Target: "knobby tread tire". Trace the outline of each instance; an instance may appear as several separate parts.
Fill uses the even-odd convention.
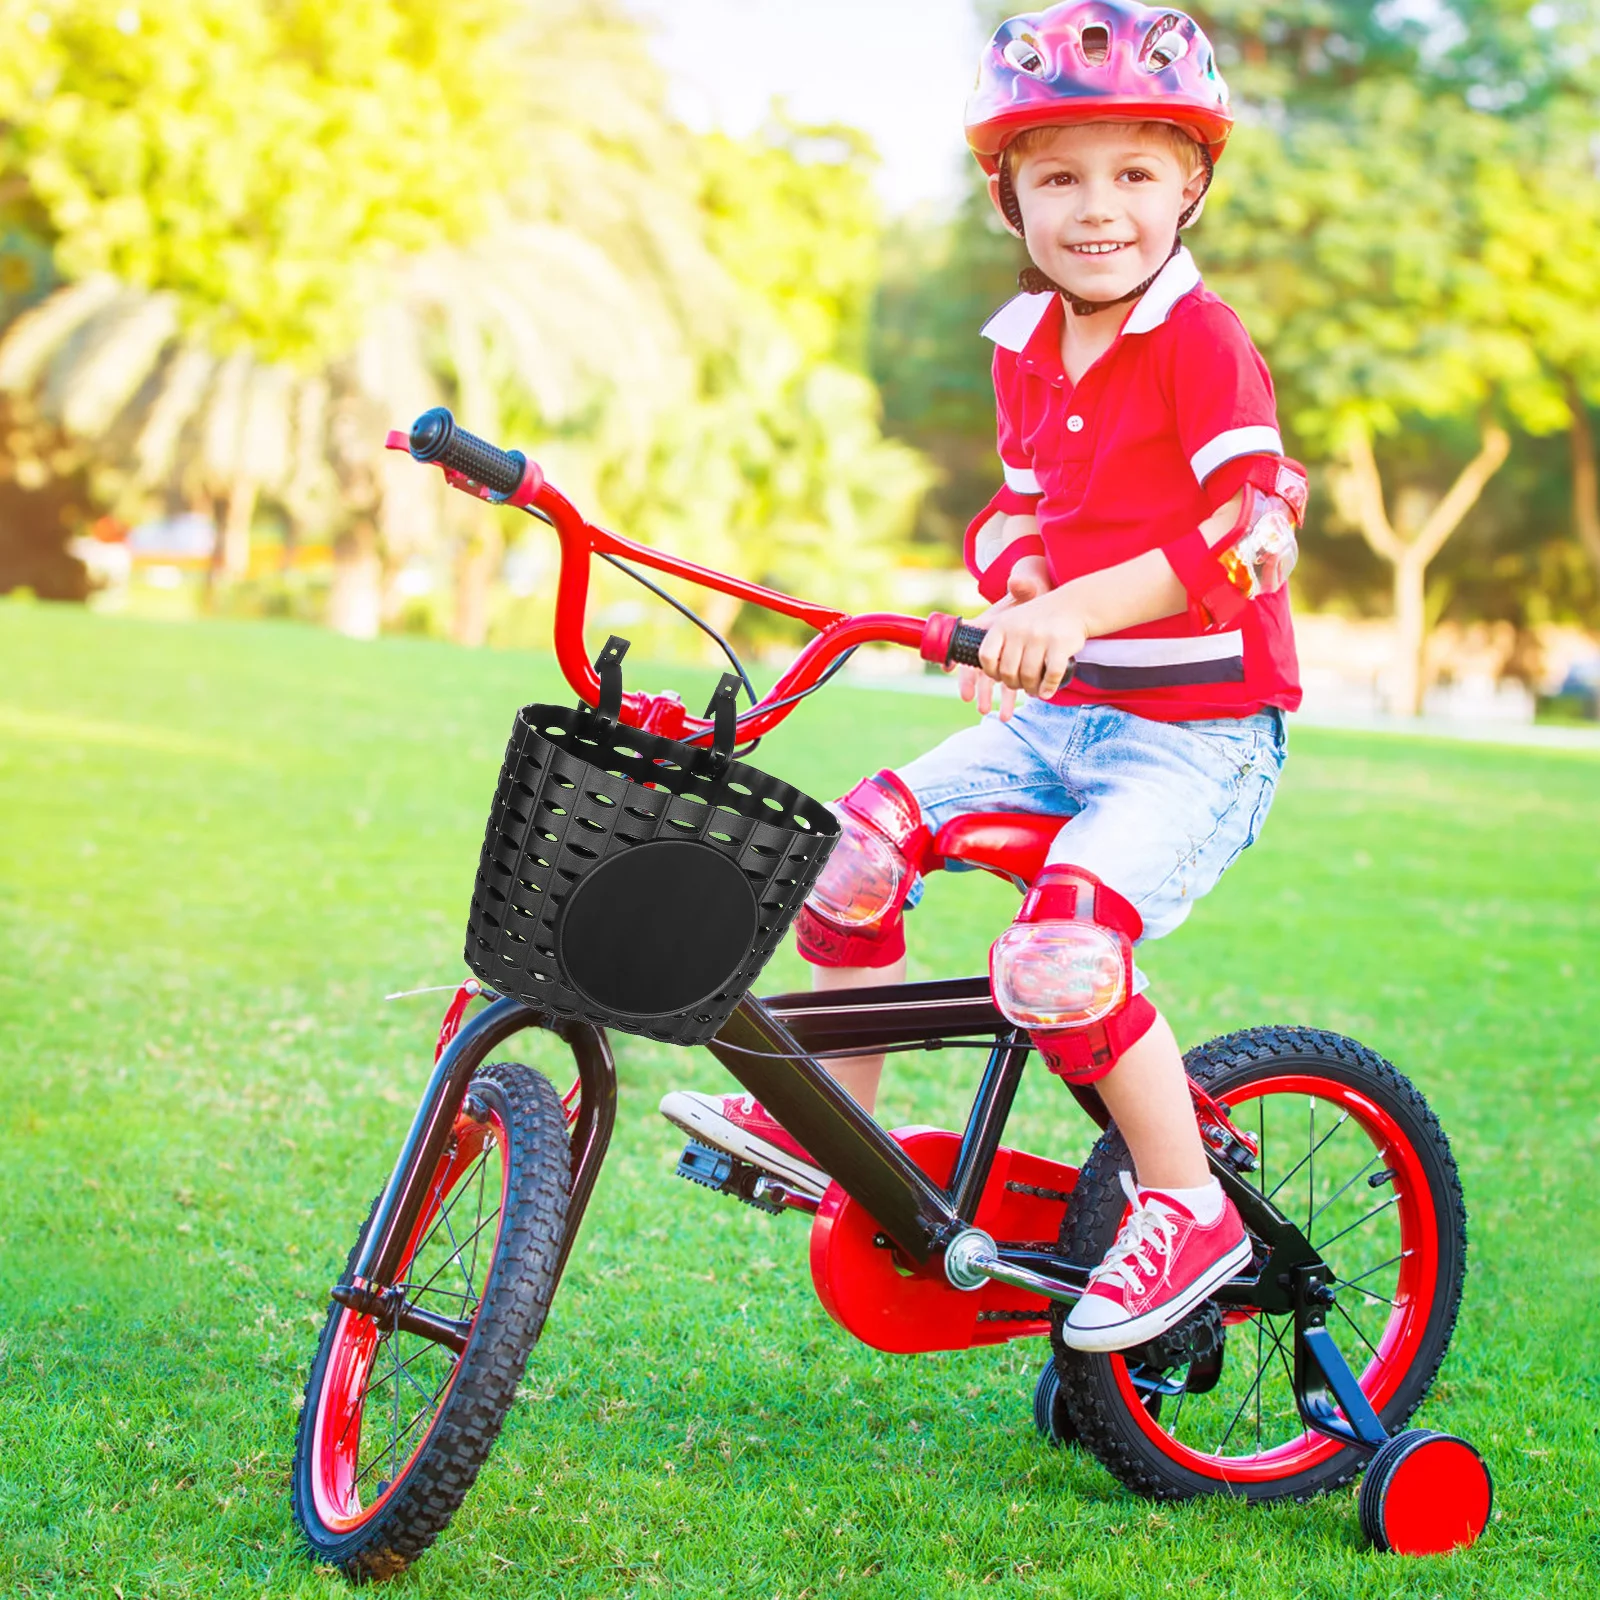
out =
[[[1294,1026],[1266,1026],[1237,1031],[1194,1048],[1185,1055],[1186,1072],[1215,1097],[1258,1078],[1292,1070],[1323,1071],[1365,1091],[1401,1123],[1427,1169],[1439,1230],[1439,1283],[1421,1347],[1393,1397],[1379,1413],[1391,1435],[1402,1429],[1424,1400],[1444,1358],[1459,1314],[1467,1263],[1467,1215],[1456,1164],[1442,1126],[1420,1092],[1390,1062],[1356,1041],[1331,1032]],[[1285,1499],[1303,1501],[1348,1484],[1362,1468],[1366,1453],[1351,1447],[1310,1468],[1268,1483],[1222,1483],[1163,1456],[1132,1419],[1111,1373],[1110,1357],[1073,1351],[1060,1338],[1068,1308],[1059,1306],[1052,1311],[1051,1345],[1061,1384],[1061,1400],[1084,1447],[1129,1490],[1153,1500],[1180,1500],[1207,1493],[1232,1493],[1254,1501]],[[1059,1249],[1072,1262],[1097,1263],[1114,1239],[1127,1207],[1118,1174],[1131,1165],[1126,1145],[1114,1124],[1100,1137],[1081,1172],[1059,1236]]]
[[[550,1306],[559,1251],[564,1238],[570,1178],[570,1152],[561,1098],[547,1077],[521,1064],[496,1063],[479,1070],[470,1087],[499,1113],[506,1131],[510,1169],[501,1231],[472,1335],[429,1435],[391,1499],[373,1519],[342,1535],[320,1525],[311,1488],[313,1433],[320,1390],[342,1308],[333,1302],[310,1375],[300,1419],[292,1478],[292,1511],[315,1559],[336,1566],[355,1582],[394,1577],[426,1550],[448,1524],[474,1482],[501,1429]],[[348,1281],[360,1240],[359,1236],[340,1281]]]

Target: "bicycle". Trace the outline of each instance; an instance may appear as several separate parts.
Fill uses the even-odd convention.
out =
[[[1102,1132],[1081,1169],[1000,1142],[1032,1043],[995,1008],[986,975],[890,987],[741,998],[706,1046],[834,1178],[820,1202],[728,1156],[690,1141],[678,1174],[772,1213],[812,1212],[810,1266],[821,1304],[845,1330],[880,1350],[912,1354],[1046,1336],[1052,1349],[1034,1390],[1034,1422],[1049,1444],[1079,1443],[1134,1493],[1163,1500],[1226,1492],[1258,1502],[1328,1493],[1365,1470],[1358,1515],[1381,1549],[1423,1554],[1471,1545],[1490,1517],[1493,1481],[1479,1454],[1463,1439],[1407,1425],[1438,1373],[1458,1315],[1466,1265],[1466,1212],[1448,1140],[1421,1094],[1395,1067],[1355,1040],[1308,1027],[1250,1027],[1191,1049],[1185,1061],[1208,1160],[1254,1238],[1252,1265],[1174,1329],[1136,1351],[1085,1356],[1060,1342],[1061,1322],[1122,1221],[1125,1148],[1093,1088],[1067,1087]],[[604,1027],[544,1012],[474,979],[459,986],[440,1025],[433,1071],[395,1164],[338,1279],[307,1386],[292,1468],[292,1510],[312,1552],[356,1580],[393,1576],[443,1531],[488,1456],[544,1324],[609,1146],[616,1104],[615,1064]],[[464,433],[439,409],[387,442],[443,469],[455,488],[539,516],[560,538],[556,657],[580,701],[609,704],[618,723],[697,746],[760,738],[831,677],[860,643],[892,642],[941,665],[976,662],[982,631],[951,616],[849,615],[641,546],[587,522],[530,461]],[[692,617],[636,567],[686,579],[808,624],[817,633],[764,698],[737,668],[751,706],[734,719],[729,678],[706,718],[691,717],[676,694],[624,694],[588,661],[581,633],[592,557],[615,563]],[[977,1047],[988,1051],[965,1130],[883,1130],[826,1072],[830,1055]],[[937,837],[941,858],[1027,885],[1040,869],[1060,819],[1001,813],[955,819]],[[544,1071],[488,1058],[519,1034],[572,1070],[564,1095]]]

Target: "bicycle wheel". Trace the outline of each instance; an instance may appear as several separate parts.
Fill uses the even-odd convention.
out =
[[[314,1556],[358,1580],[394,1576],[431,1544],[460,1505],[497,1436],[549,1307],[567,1211],[569,1152],[561,1099],[547,1078],[523,1065],[495,1064],[481,1070],[469,1089],[483,1120],[459,1114],[401,1268],[400,1281],[410,1305],[467,1326],[460,1350],[333,1303],[309,1377],[297,1440],[292,1486],[293,1512]]]
[[[1443,1359],[1459,1310],[1466,1264],[1466,1215],[1457,1172],[1444,1132],[1421,1095],[1392,1065],[1358,1043],[1331,1033],[1298,1028],[1259,1028],[1228,1035],[1189,1052],[1186,1068],[1261,1145],[1259,1165],[1247,1179],[1305,1233],[1335,1274],[1338,1297],[1327,1323],[1368,1398],[1391,1434],[1401,1428],[1422,1402]],[[1212,1303],[1147,1347],[1107,1356],[1074,1352],[1060,1341],[1064,1307],[1053,1314],[1052,1341],[1065,1407],[1086,1448],[1131,1490],[1159,1499],[1225,1491],[1254,1500],[1309,1497],[1349,1481],[1361,1467],[1364,1453],[1304,1429],[1292,1384],[1293,1318]],[[1059,1242],[1069,1260],[1096,1262],[1112,1242],[1126,1210],[1117,1175],[1131,1163],[1114,1126],[1103,1135],[1081,1173]],[[1158,1416],[1141,1402],[1154,1392],[1164,1399]]]

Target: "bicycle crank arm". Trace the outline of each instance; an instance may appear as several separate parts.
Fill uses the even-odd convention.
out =
[[[975,1290],[988,1281],[999,1282],[1067,1304],[1075,1304],[1085,1290],[1087,1270],[1033,1252],[1009,1251],[997,1245],[991,1237],[980,1229],[968,1228],[961,1233],[945,1248],[944,1267],[947,1280],[958,1290]],[[1026,1264],[1031,1260],[1050,1267],[1048,1275]]]

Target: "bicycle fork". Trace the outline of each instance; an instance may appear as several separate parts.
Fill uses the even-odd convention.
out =
[[[445,1018],[433,1071],[360,1245],[348,1279],[333,1286],[332,1299],[357,1313],[373,1317],[384,1328],[411,1332],[462,1353],[472,1325],[412,1306],[396,1283],[408,1246],[428,1201],[428,1187],[446,1152],[458,1116],[475,1112],[467,1094],[473,1077],[492,1051],[517,1032],[540,1027],[557,1035],[571,1049],[577,1069],[580,1100],[572,1137],[572,1165],[566,1228],[554,1277],[558,1284],[607,1149],[614,1124],[617,1092],[614,1061],[603,1032],[589,1024],[544,1016],[514,999],[501,997],[473,981],[460,987]],[[492,1003],[475,1017],[462,1022],[468,1003],[478,996]]]

